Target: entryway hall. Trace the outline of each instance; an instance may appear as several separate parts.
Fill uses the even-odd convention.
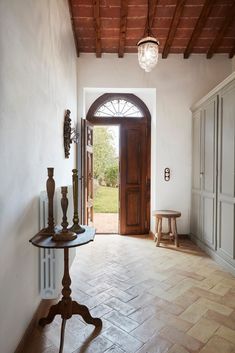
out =
[[[168,353],[185,353],[189,352],[212,353],[235,353],[235,278],[229,273],[225,271],[188,239],[181,240],[178,250],[174,245],[156,248],[152,238],[97,234],[94,243],[78,248],[76,257],[72,267],[73,298],[90,308],[93,316],[102,318],[103,328],[99,331],[94,331],[94,326],[85,324],[80,317],[74,317],[67,321],[65,339],[64,353]],[[55,321],[44,329],[35,329],[30,341],[26,343],[25,353],[58,353],[61,320],[58,316]]]

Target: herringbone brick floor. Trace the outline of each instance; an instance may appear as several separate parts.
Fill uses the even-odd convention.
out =
[[[103,325],[101,332],[94,331],[94,327],[86,324],[77,316],[67,321],[66,327],[64,353],[185,353],[190,352],[213,353],[235,353],[235,278],[229,273],[224,271],[211,259],[188,240],[181,242],[179,250],[169,245],[162,247],[156,248],[153,240],[138,237],[111,235],[97,235],[94,243],[78,248],[77,256],[72,267],[73,297],[81,303],[89,307],[93,316],[102,317]],[[35,329],[32,339],[28,343],[24,353],[53,353],[58,352],[61,319],[58,317],[53,323],[42,330]]]

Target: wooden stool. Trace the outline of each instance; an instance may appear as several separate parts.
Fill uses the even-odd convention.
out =
[[[167,210],[158,210],[153,212],[153,215],[156,219],[156,231],[154,241],[156,241],[156,246],[159,246],[161,239],[162,235],[170,235],[171,240],[175,240],[175,244],[177,247],[179,246],[178,235],[177,231],[176,218],[180,217],[181,213],[177,211]],[[168,219],[168,223],[169,231],[166,233],[162,233],[162,221],[163,217]]]

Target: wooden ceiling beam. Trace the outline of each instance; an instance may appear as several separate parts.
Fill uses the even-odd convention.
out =
[[[225,17],[221,26],[207,53],[207,58],[210,59],[216,51],[220,44],[227,30],[235,18],[235,0],[232,5],[233,6],[230,6]]]
[[[179,23],[180,19],[184,6],[186,0],[178,0],[176,6],[173,17],[171,23],[167,38],[165,44],[162,54],[162,58],[167,58],[168,54],[169,54],[172,43],[174,39],[175,34]]]
[[[96,55],[97,58],[100,58],[102,53],[101,36],[101,28],[100,9],[100,0],[93,0],[93,15],[94,21],[95,37]]]
[[[74,40],[76,51],[77,57],[79,57],[79,47],[78,40],[75,29],[75,24],[72,11],[72,0],[68,0],[68,3],[70,15],[72,27],[72,29]]]
[[[127,24],[128,8],[128,0],[121,0],[120,19],[120,27],[119,42],[118,57],[121,58],[124,56],[125,45],[126,39]]]
[[[156,14],[156,12],[158,0],[149,0],[149,23],[148,21],[148,17],[146,20],[145,28],[144,32],[144,36],[147,36],[148,34],[148,28],[150,28],[150,31],[153,25],[154,18]]]
[[[190,39],[184,52],[184,58],[187,59],[190,55],[194,46],[202,31],[202,30],[204,27],[208,17],[211,11],[214,0],[205,0],[203,7],[195,27],[193,31]]]

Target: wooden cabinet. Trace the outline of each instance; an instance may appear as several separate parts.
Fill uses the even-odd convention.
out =
[[[193,145],[192,148],[192,186],[191,209],[191,233],[192,235],[201,239],[201,218],[200,214],[201,196],[201,181],[200,179],[201,163],[201,116],[202,114],[200,109],[193,114],[193,118],[192,125],[193,123],[192,134]]]
[[[220,99],[219,116],[218,152],[218,188],[217,233],[217,248],[218,252],[223,258],[231,263],[235,267],[235,207],[235,79],[232,82],[222,89],[219,95]]]
[[[235,75],[233,74],[198,103],[193,107],[192,138],[192,186],[191,209],[191,236],[208,251],[217,255],[235,268],[235,234],[234,230],[235,216]]]

